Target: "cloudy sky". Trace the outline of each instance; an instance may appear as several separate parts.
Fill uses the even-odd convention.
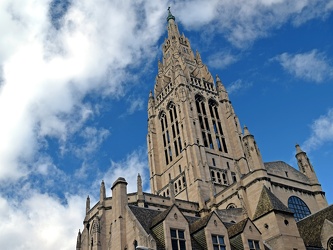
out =
[[[229,92],[233,105],[242,125],[246,125],[255,137],[265,161],[283,160],[296,168],[294,144],[299,143],[307,153],[327,194],[328,203],[333,203],[332,175],[333,147],[333,0],[257,0],[155,1],[133,0],[0,0],[0,219],[0,244],[2,249],[41,249],[45,250],[74,249],[78,230],[82,228],[85,200],[89,193],[93,204],[99,196],[99,184],[103,178],[109,189],[116,177],[123,176],[129,181],[128,191],[135,191],[136,176],[139,171],[143,177],[145,189],[149,191],[146,151],[147,107],[147,97],[154,84],[158,59],[162,57],[160,47],[166,36],[166,24],[167,9],[170,5],[181,30],[190,39],[193,50],[198,50],[213,75],[219,75]]]

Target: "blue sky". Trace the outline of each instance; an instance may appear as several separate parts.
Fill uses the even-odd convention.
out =
[[[153,89],[158,59],[162,57],[160,47],[166,36],[166,18],[169,5],[181,31],[190,39],[192,49],[198,50],[213,75],[218,74],[229,92],[230,98],[242,125],[246,125],[255,137],[265,162],[281,160],[295,167],[295,144],[299,143],[307,153],[327,194],[328,204],[333,204],[333,193],[331,181],[333,173],[333,82],[333,0],[297,0],[220,1],[216,0],[199,1],[87,0],[37,0],[33,1],[3,0],[0,4],[0,159],[0,245],[5,249],[69,249],[75,248],[77,231],[82,225],[86,197],[89,193],[93,204],[99,196],[99,184],[103,178],[108,188],[118,176],[123,176],[129,181],[128,191],[135,191],[137,173],[141,172],[146,190],[150,190],[146,152],[147,115],[146,110],[149,91]]]

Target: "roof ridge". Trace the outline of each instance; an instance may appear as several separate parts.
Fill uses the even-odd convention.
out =
[[[283,204],[281,200],[276,197],[264,184],[263,186],[259,200],[258,205],[257,203],[256,211],[254,215],[253,220],[257,219],[262,216],[272,211],[278,211],[288,213],[292,213],[287,206]]]

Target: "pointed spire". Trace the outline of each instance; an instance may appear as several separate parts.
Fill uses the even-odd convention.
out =
[[[299,145],[300,144],[297,144],[295,145],[296,149],[296,155],[300,153],[304,153],[304,152]]]
[[[219,97],[220,102],[221,101],[225,100],[229,101],[228,93],[227,93],[226,89],[218,75],[216,75],[216,89],[218,93]]]
[[[139,195],[142,195],[143,191],[142,190],[142,180],[140,174],[138,174],[137,179],[137,191]]]
[[[223,84],[222,83],[222,82],[219,76],[218,75],[217,73],[216,76],[216,81],[217,89],[219,93],[222,91],[226,92],[226,90]]]
[[[159,59],[158,64],[158,73],[159,75],[163,73],[163,65],[161,61]]]
[[[104,180],[102,180],[100,188],[100,202],[102,202],[106,197],[106,192]]]
[[[89,212],[90,208],[90,198],[88,194],[86,201],[86,214]]]
[[[304,152],[298,144],[295,145],[296,149],[296,154],[295,156],[297,160],[298,166],[300,171],[304,174],[310,179],[311,183],[313,183],[317,184],[318,182],[317,176],[309,159],[307,156],[306,152]]]
[[[144,203],[145,199],[143,194],[142,185],[142,180],[140,175],[138,172],[137,181],[137,192],[138,206],[140,207],[144,207],[145,205],[145,201]]]
[[[244,136],[246,136],[251,135],[251,134],[246,126],[244,126]]]
[[[202,63],[202,61],[200,53],[197,51],[196,52],[196,60],[199,65],[203,64]]]
[[[221,83],[221,81],[217,73],[216,76],[216,81],[217,83]]]
[[[81,235],[80,228],[77,236],[76,250],[82,249],[81,248]]]
[[[173,16],[171,12],[170,7],[168,7],[168,14],[167,21],[169,21],[171,19],[175,21],[175,17]]]
[[[148,104],[148,109],[154,106],[154,97],[152,91],[153,90],[150,90]]]

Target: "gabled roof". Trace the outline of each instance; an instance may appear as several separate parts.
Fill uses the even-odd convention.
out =
[[[190,227],[190,232],[191,234],[196,232],[205,227],[206,227],[213,214],[215,214],[219,220],[223,223],[218,215],[214,211],[204,217],[199,219],[191,224]]]
[[[232,238],[239,234],[243,232],[246,224],[249,219],[250,218],[247,218],[237,223],[232,225],[227,229],[228,231],[229,238]]]
[[[296,179],[305,183],[309,183],[309,181],[308,177],[296,169],[286,163],[282,161],[275,161],[273,162],[268,162],[264,163],[264,165],[267,170],[268,174],[271,174],[280,176],[285,178],[286,177],[285,173],[288,172],[289,177],[288,178],[292,179]]]
[[[135,206],[129,205],[129,207],[132,212],[144,229],[148,234],[151,234],[150,227],[152,220],[158,215],[162,213],[161,211],[154,210],[146,208]]]
[[[333,222],[333,205],[331,205],[297,222],[297,224],[299,231],[300,235],[303,239],[306,247],[322,247],[321,244],[321,232],[323,224],[325,220],[326,219],[332,222]]]
[[[257,219],[262,216],[272,211],[277,211],[285,213],[293,213],[265,186],[264,185],[257,206],[256,211],[254,215],[253,220]]]
[[[172,209],[174,207],[176,207],[178,209],[176,205],[174,204],[167,209],[154,217],[151,222],[151,226],[150,226],[151,228],[155,226],[164,220]]]

